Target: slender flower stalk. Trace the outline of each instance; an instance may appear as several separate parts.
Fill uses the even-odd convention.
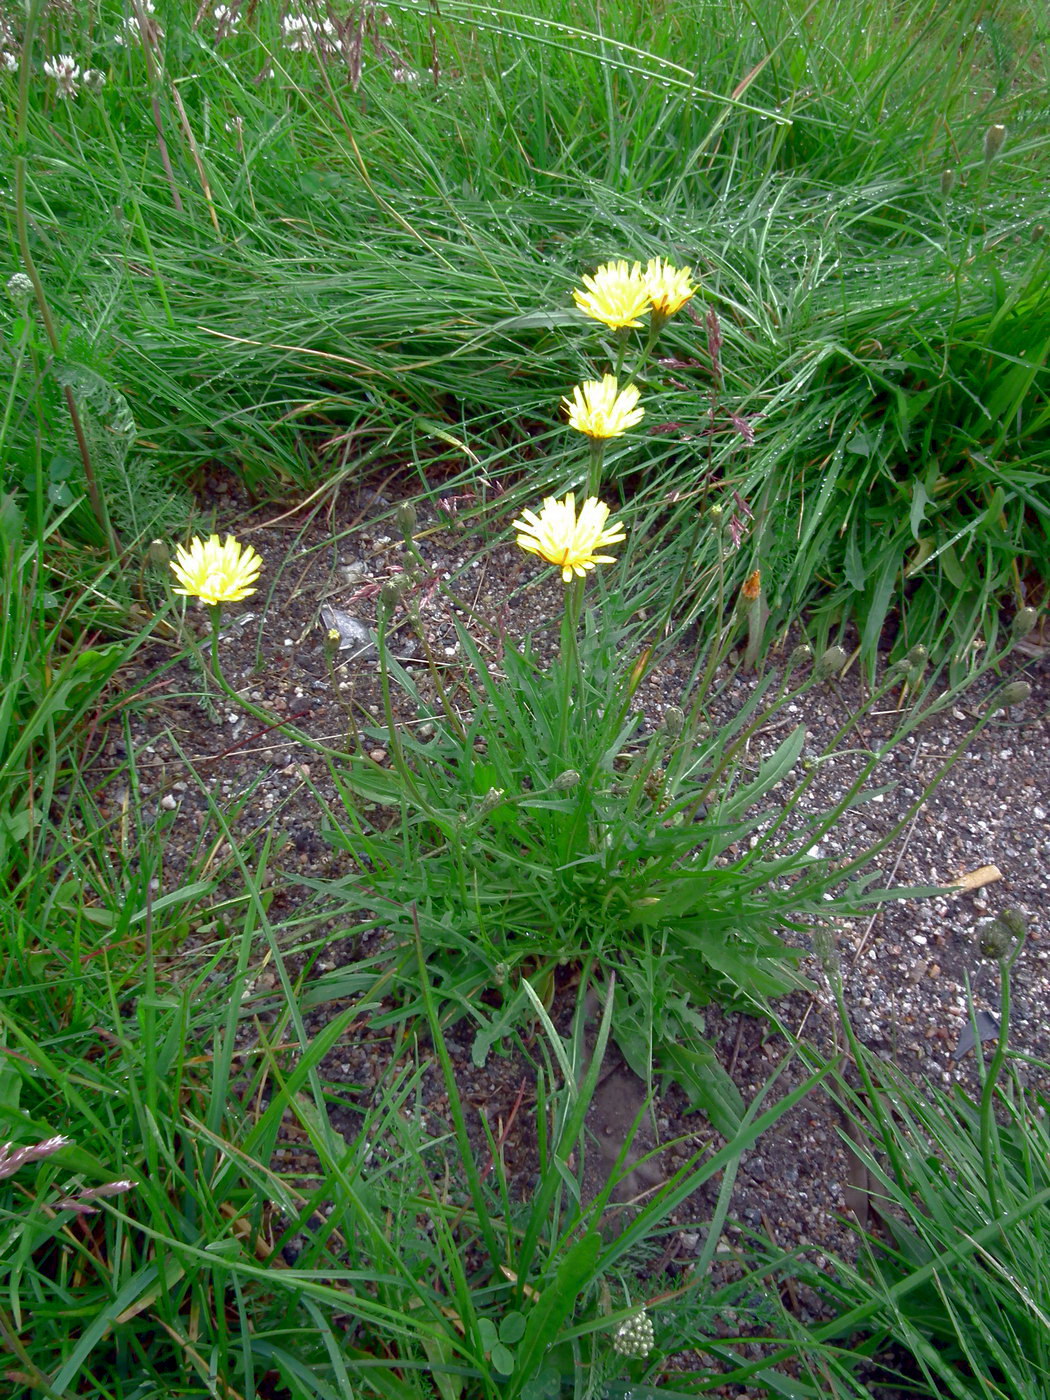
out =
[[[188,547],[178,546],[169,567],[182,586],[172,590],[176,593],[197,598],[208,606],[211,622],[210,665],[205,664],[197,638],[189,633],[189,642],[201,664],[202,674],[210,673],[226,696],[269,728],[281,730],[306,747],[327,757],[345,757],[342,753],[308,736],[299,729],[250,701],[227,681],[220,664],[219,647],[223,603],[242,600],[256,591],[254,586],[262,569],[262,559],[250,546],[243,546],[230,534],[223,544],[215,534],[206,541],[196,537]]]

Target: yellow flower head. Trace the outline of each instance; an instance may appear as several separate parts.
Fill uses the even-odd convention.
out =
[[[620,391],[616,377],[607,373],[600,381],[587,381],[574,387],[572,400],[566,397],[562,401],[568,412],[570,426],[592,438],[603,439],[621,435],[641,421],[645,410],[638,406],[640,392],[636,386],[630,384]]]
[[[573,296],[577,307],[587,315],[614,329],[637,327],[642,324],[638,318],[650,310],[650,296],[640,264],[636,262],[631,266],[623,259],[600,265],[593,275],[582,278],[586,290],[574,289]]]
[[[522,518],[513,522],[513,528],[519,531],[516,542],[522,549],[535,554],[561,569],[563,582],[569,583],[574,576],[581,577],[597,563],[615,563],[614,557],[596,553],[599,548],[622,541],[627,536],[618,521],[608,523],[609,507],[593,496],[585,500],[577,518],[574,493],[569,492],[561,502],[552,497],[545,498],[539,516],[527,509],[522,511]]]
[[[658,316],[665,318],[675,313],[693,296],[697,289],[691,282],[692,271],[689,267],[677,268],[660,258],[653,258],[648,261],[644,279],[652,309]]]
[[[172,591],[197,598],[209,605],[239,601],[256,591],[254,585],[262,568],[262,560],[251,546],[243,546],[229,535],[223,545],[216,534],[206,540],[194,538],[189,546],[176,546],[176,558],[171,563],[171,569],[182,586]]]

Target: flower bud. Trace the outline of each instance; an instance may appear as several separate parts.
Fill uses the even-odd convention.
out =
[[[814,932],[812,938],[814,951],[826,976],[834,983],[841,974],[841,958],[833,936],[829,929],[819,926]]]
[[[1022,681],[1009,682],[990,702],[988,713],[993,715],[1002,709],[1025,703],[1030,697],[1032,693],[1032,687],[1028,682]]]
[[[1017,911],[1010,909],[1005,909],[995,919],[983,921],[978,927],[978,947],[982,956],[991,959],[1001,959],[1009,955],[1018,941],[1024,937],[1026,929],[1025,921]]]
[[[955,171],[952,169],[946,169],[941,173],[940,184],[941,194],[946,197],[951,194],[955,184]]]
[[[167,543],[160,539],[155,539],[150,542],[146,552],[146,560],[151,568],[167,576],[172,558],[171,551]]]
[[[393,613],[401,599],[404,584],[402,575],[388,580],[382,585],[378,599],[379,611],[388,616]]]
[[[663,719],[663,730],[669,738],[674,739],[680,736],[685,726],[685,713],[679,706],[668,706],[664,712]]]
[[[841,646],[836,645],[826,649],[818,660],[816,668],[817,674],[822,678],[828,678],[840,673],[847,661],[847,654]]]
[[[788,658],[788,668],[791,669],[810,664],[813,659],[813,652],[811,647],[807,644],[800,644],[793,649]]]
[[[398,507],[396,513],[396,524],[403,537],[409,539],[413,536],[418,520],[418,514],[414,505],[410,502],[403,502]]]
[[[481,799],[479,810],[479,815],[484,815],[493,810],[501,802],[506,790],[502,788],[490,787]]]
[[[1035,223],[1030,230],[1030,239],[1033,243],[1041,241],[1045,235],[1046,231],[1045,225],[1041,223]]]
[[[985,134],[983,146],[984,162],[989,163],[994,160],[1001,150],[1006,138],[1006,127],[1002,124],[997,124],[990,127]]]
[[[552,786],[557,791],[569,791],[579,784],[580,780],[580,774],[575,770],[570,769],[562,771],[554,780]]]
[[[758,568],[749,574],[741,588],[741,594],[746,601],[757,601],[761,594],[761,572]]]
[[[1019,609],[1013,618],[1011,625],[1011,635],[1015,638],[1023,638],[1032,632],[1038,620],[1038,611],[1034,608],[1029,606]]]

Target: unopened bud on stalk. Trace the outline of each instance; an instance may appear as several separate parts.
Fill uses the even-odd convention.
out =
[[[818,660],[816,669],[818,675],[822,678],[828,678],[841,672],[847,661],[847,654],[842,647],[836,645],[826,649]]]
[[[951,194],[955,184],[955,171],[952,169],[946,169],[941,173],[940,184],[941,194],[946,197]]]
[[[982,956],[992,959],[1002,959],[1012,951],[1017,942],[1024,937],[1026,930],[1025,921],[1017,911],[1010,909],[1005,909],[997,917],[978,926],[978,947]]]
[[[1006,138],[1006,127],[1002,124],[995,124],[988,129],[984,137],[983,150],[984,160],[987,164],[994,160],[1001,150]]]
[[[1015,681],[1008,684],[990,701],[989,714],[994,714],[1002,709],[1025,703],[1030,697],[1032,693],[1032,687],[1027,681]]]
[[[812,939],[814,951],[826,976],[833,982],[841,973],[841,960],[834,938],[829,929],[820,926],[814,931]]]
[[[999,914],[998,921],[1007,927],[1016,939],[1021,939],[1026,935],[1027,925],[1023,916],[1016,910],[1007,907]]]
[[[813,659],[813,652],[811,647],[807,644],[800,644],[793,649],[788,658],[788,668],[791,669],[810,664]]]
[[[418,514],[414,505],[410,502],[404,502],[398,506],[396,513],[396,522],[399,530],[403,537],[409,539],[413,536],[418,520]]]
[[[667,736],[672,739],[679,737],[683,731],[685,724],[685,713],[679,706],[668,706],[664,713],[663,720],[663,727]]]
[[[725,522],[724,517],[724,510],[720,505],[716,504],[711,507],[708,512],[708,517],[711,523],[716,529],[721,530]]]
[[[167,543],[160,539],[155,539],[150,542],[146,552],[146,559],[149,566],[166,577],[169,576],[171,560],[171,551]]]
[[[404,584],[402,575],[388,580],[382,585],[378,600],[380,611],[387,615],[393,613],[401,599]]]
[[[1029,606],[1020,609],[1013,617],[1011,625],[1011,635],[1015,638],[1023,638],[1033,631],[1038,619],[1038,611],[1034,608]]]
[[[577,786],[580,781],[580,774],[575,770],[569,769],[562,772],[555,778],[552,785],[555,790],[560,791],[568,791]]]
[[[1041,222],[1033,225],[1030,231],[1030,239],[1033,243],[1041,241],[1045,235],[1046,231],[1046,227]]]
[[[1014,941],[1008,929],[996,918],[978,927],[978,948],[981,955],[986,958],[997,960],[1007,956],[1012,949]]]
[[[925,671],[928,658],[928,651],[923,645],[917,645],[910,650],[905,660],[907,668],[905,678],[906,684],[910,690],[914,690],[921,684]]]
[[[502,788],[490,787],[481,800],[479,810],[480,815],[486,814],[494,809],[501,801],[506,790]]]
[[[761,594],[761,573],[760,569],[755,569],[746,578],[741,588],[742,597],[746,600],[752,602],[757,601]]]

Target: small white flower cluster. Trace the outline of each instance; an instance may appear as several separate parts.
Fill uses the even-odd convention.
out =
[[[113,35],[113,42],[123,47],[136,42],[142,35],[142,28],[139,23],[137,11],[133,8],[131,13],[123,18],[120,29]],[[163,35],[163,30],[155,17],[155,5],[153,0],[138,0],[146,22],[146,37],[154,41]]]
[[[238,9],[226,4],[220,4],[213,9],[213,17],[219,38],[235,33],[239,25],[241,16]]]
[[[75,97],[79,89],[79,83],[81,76],[81,69],[72,56],[67,54],[44,60],[43,67],[44,75],[56,84],[58,96],[64,99]]]
[[[6,71],[13,73],[17,71],[19,66],[19,59],[17,54],[6,49],[0,49],[0,68]]]
[[[654,1342],[654,1330],[652,1321],[643,1309],[621,1323],[614,1336],[613,1347],[618,1354],[626,1358],[642,1359],[646,1357],[652,1349]]]
[[[309,15],[293,12],[284,17],[282,24],[284,42],[292,51],[304,51],[316,48],[325,53],[335,53],[338,47],[338,34],[330,18],[315,18]]]
[[[8,280],[6,284],[6,290],[11,299],[17,304],[24,302],[33,294],[34,288],[31,279],[23,272],[15,272]]]
[[[45,60],[43,66],[44,75],[55,83],[58,96],[63,99],[71,99],[77,96],[81,84],[90,91],[99,92],[106,82],[106,75],[103,71],[90,68],[82,71],[71,55],[60,55]]]

